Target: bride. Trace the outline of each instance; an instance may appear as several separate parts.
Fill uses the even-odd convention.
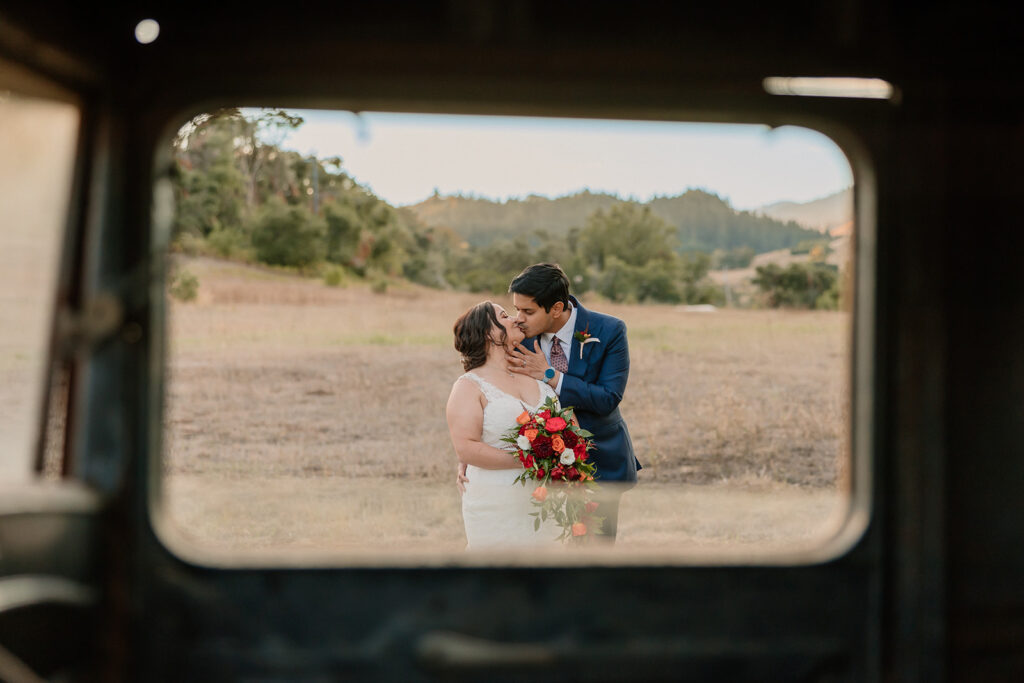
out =
[[[471,308],[457,320],[454,327],[455,347],[461,354],[465,373],[455,381],[447,405],[446,413],[451,438],[460,466],[464,466],[462,506],[468,550],[554,545],[558,533],[550,520],[535,532],[530,495],[534,487],[514,483],[523,468],[502,438],[524,410],[537,411],[547,398],[556,396],[550,386],[536,379],[507,372],[505,353],[524,338],[524,333],[502,307],[487,300]]]

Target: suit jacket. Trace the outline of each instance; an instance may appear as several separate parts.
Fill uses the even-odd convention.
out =
[[[629,358],[625,324],[615,317],[587,310],[581,306],[575,297],[569,297],[577,312],[574,334],[568,354],[568,372],[563,376],[559,400],[562,406],[573,407],[581,427],[593,433],[593,449],[590,457],[596,468],[596,478],[600,480],[631,483],[637,480],[637,470],[642,469],[635,456],[629,433],[618,407],[625,391],[629,370]],[[599,341],[582,345],[575,337],[575,332],[586,331]],[[524,341],[531,348],[540,351],[539,339],[534,337]]]

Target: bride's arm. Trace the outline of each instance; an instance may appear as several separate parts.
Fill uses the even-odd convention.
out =
[[[467,381],[457,381],[454,385],[447,404],[446,413],[449,430],[454,448],[460,462],[484,469],[513,469],[517,463],[509,451],[495,448],[481,441],[483,422],[483,409],[480,390]]]

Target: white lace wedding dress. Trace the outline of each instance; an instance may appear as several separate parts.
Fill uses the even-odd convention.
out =
[[[535,517],[529,515],[536,509],[531,502],[531,494],[535,487],[528,482],[525,486],[514,481],[524,469],[510,453],[509,469],[489,470],[468,465],[466,474],[468,481],[462,500],[462,507],[468,550],[520,548],[527,547],[557,547],[555,540],[560,532],[550,519],[537,531],[533,530]],[[511,446],[500,440],[516,422],[516,418],[527,408],[533,413],[548,399],[557,396],[548,384],[537,381],[541,396],[535,405],[527,405],[517,397],[508,394],[472,372],[468,372],[462,376],[476,383],[486,400],[483,416],[482,442],[504,450]]]

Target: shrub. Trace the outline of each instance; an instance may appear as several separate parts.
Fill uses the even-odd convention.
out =
[[[688,283],[684,285],[684,299],[687,304],[711,304],[717,306],[723,306],[727,304],[725,293],[724,289],[709,279],[705,278],[695,283]]]
[[[751,281],[763,292],[766,304],[771,307],[815,308],[820,298],[835,286],[838,278],[837,269],[833,266],[817,263],[795,263],[784,269],[774,263],[756,268],[757,276]],[[824,298],[822,304],[827,304],[829,300]]]
[[[344,268],[337,265],[329,265],[325,270],[323,277],[325,284],[332,287],[337,287],[346,284],[347,278]]]
[[[756,254],[753,248],[746,246],[742,246],[730,250],[720,249],[715,249],[711,256],[712,266],[716,269],[740,269],[748,267]]]
[[[323,250],[324,232],[322,223],[303,208],[286,206],[278,200],[267,206],[256,222],[252,232],[252,243],[258,259],[266,264],[299,267],[305,267],[319,260]]]
[[[816,299],[814,308],[824,310],[838,310],[840,306],[841,295],[839,277],[832,284],[830,288],[824,292]]]
[[[326,260],[341,264],[351,264],[356,254],[364,224],[354,207],[346,204],[331,203],[327,205],[324,211]]]
[[[169,291],[172,296],[177,299],[184,302],[192,301],[197,298],[199,283],[198,278],[193,274],[186,270],[180,270],[174,277],[170,286]]]
[[[376,294],[382,294],[386,293],[389,284],[386,276],[381,273],[373,273],[370,278],[370,283],[371,291]]]
[[[809,254],[817,247],[826,254],[831,252],[828,239],[816,239],[814,240],[802,240],[790,249],[790,253],[794,255]]]
[[[207,251],[208,247],[204,238],[200,236],[190,233],[183,233],[174,238],[170,246],[171,252],[181,253],[190,256],[195,256],[204,255]]]
[[[638,279],[640,269],[629,265],[616,256],[608,256],[605,260],[604,268],[597,273],[594,284],[595,291],[602,296],[613,302],[631,302],[637,300]]]
[[[206,239],[207,244],[211,252],[223,258],[235,258],[244,256],[248,247],[248,241],[245,236],[237,230],[228,228],[219,228],[210,233]]]

